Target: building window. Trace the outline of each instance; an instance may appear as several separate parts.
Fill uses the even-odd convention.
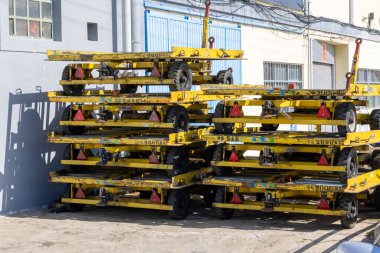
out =
[[[287,89],[289,84],[294,84],[294,89],[302,89],[302,65],[298,64],[277,63],[275,62],[264,62],[264,84],[269,85],[275,88]]]
[[[359,69],[358,71],[358,75],[357,82],[360,83],[376,84],[380,84],[380,70],[363,69]]]
[[[9,0],[9,35],[22,36],[36,38],[52,39],[52,7],[51,0]]]
[[[98,28],[97,23],[87,23],[87,28],[88,40],[91,41],[98,41]]]
[[[358,72],[357,83],[370,84],[379,84],[380,86],[380,70],[366,69],[359,69]],[[369,107],[376,108],[378,108],[380,105],[380,98],[375,96],[373,97],[367,97],[367,99],[369,102]]]

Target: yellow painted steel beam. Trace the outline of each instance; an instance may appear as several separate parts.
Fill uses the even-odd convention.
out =
[[[321,153],[323,150],[327,156],[328,155],[332,154],[335,150],[334,148],[330,148],[323,146],[311,146],[291,145],[293,146],[287,145],[277,145],[273,146],[274,145],[270,146],[271,151],[275,153],[300,153],[298,152],[307,153]],[[238,151],[244,151],[251,150],[262,151],[264,147],[268,146],[264,144],[226,144],[224,147],[225,150],[231,150],[234,148]]]
[[[279,99],[270,100],[276,108],[293,107],[305,109],[319,109],[321,106],[321,102],[325,103],[326,107],[330,109],[335,108],[340,104],[346,102],[352,103],[356,106],[367,106],[369,101],[365,100],[343,99],[325,100],[327,99],[303,99],[305,100],[294,98],[296,99],[288,98],[281,98]],[[267,100],[260,98],[249,98],[244,97],[234,100],[229,100],[224,103],[229,106],[233,106],[236,101],[239,106],[260,106],[264,105]]]
[[[107,66],[112,68],[115,69],[126,69],[124,70],[131,69],[150,69],[154,68],[155,63],[153,62],[107,62]],[[85,63],[77,64],[79,63],[75,63],[73,64],[69,64],[73,69],[77,69],[80,65],[82,69],[89,70],[99,69],[101,68],[101,64],[97,63]]]
[[[204,132],[208,132],[210,128],[199,128],[201,129],[190,130],[185,132],[181,132],[168,134],[157,134],[161,137],[154,136],[150,136],[144,132],[137,137],[136,133],[131,135],[130,137],[119,137],[122,133],[116,133],[115,135],[101,136],[92,135],[86,136],[87,135],[75,136],[63,136],[54,132],[50,133],[49,132],[48,141],[52,143],[66,143],[89,144],[114,145],[128,145],[163,146],[183,146],[206,142],[200,137],[204,135]]]
[[[347,186],[344,192],[351,193],[360,193],[372,188],[380,186],[380,169],[376,169],[378,170],[371,171],[355,177],[347,180]]]
[[[173,210],[173,207],[165,204],[155,203],[148,200],[141,199],[127,198],[121,198],[123,199],[118,199],[118,201],[109,201],[105,202],[107,206],[131,207],[134,208],[152,209],[159,210]],[[97,205],[101,203],[104,204],[101,199],[79,199],[67,198],[63,198],[60,200],[64,203],[80,204],[91,205]]]
[[[223,100],[226,99],[233,99],[238,96],[232,95],[206,95],[201,91],[178,91],[165,94],[121,94],[115,95],[112,93],[105,91],[85,91],[84,96],[67,96],[58,91],[59,92],[49,92],[48,97],[50,102],[60,102],[83,103],[119,104],[182,104],[190,104],[203,102]]]
[[[174,127],[174,123],[153,122],[153,121],[146,120],[132,119],[121,119],[117,121],[112,120],[104,121],[87,120],[81,121],[60,121],[60,125],[63,126],[85,126],[92,127],[90,126],[101,127],[131,127],[162,128],[166,128],[171,129]]]
[[[82,111],[87,111],[98,110],[102,107],[107,110],[115,112],[122,111],[130,112],[131,111],[152,111],[154,106],[157,111],[161,111],[165,109],[168,109],[170,105],[163,105],[151,104],[153,105],[145,104],[147,105],[141,104],[122,105],[116,104],[108,104],[104,105],[98,104],[73,104],[72,107],[73,109],[78,110],[80,107]],[[191,114],[193,109],[194,110],[203,110],[208,109],[208,104],[205,102],[199,102],[201,103],[192,104],[194,103],[186,104],[181,104],[181,106],[185,107],[188,111],[189,109],[189,114]]]
[[[214,166],[226,167],[245,168],[269,169],[292,170],[315,171],[320,171],[341,172],[345,172],[346,168],[343,166],[320,166],[316,164],[318,163],[308,162],[280,162],[271,166],[264,166],[260,165],[258,160],[240,160],[240,162],[218,161],[213,161],[210,163]]]
[[[351,85],[349,90],[344,89],[330,90],[297,89],[291,90],[273,89],[272,87],[260,85],[243,84],[241,85],[202,85],[201,89],[207,94],[232,94],[241,96],[244,95],[259,95],[264,96],[268,98],[273,97],[294,97],[292,98],[301,97],[343,97],[341,96],[349,97],[372,96],[380,96],[380,89],[378,84],[359,84]]]
[[[116,161],[115,157],[110,161],[109,161],[104,165],[101,166],[104,167],[116,167],[131,168],[148,169],[167,170],[171,170],[174,168],[173,165],[161,164],[153,164],[149,163],[149,159],[136,159],[124,158],[120,158]],[[102,162],[101,161],[101,159],[97,157],[87,157],[87,160],[61,160],[61,164],[64,165],[70,165],[91,166],[98,166],[98,163]]]
[[[346,125],[346,120],[332,120],[321,118],[317,118],[314,114],[314,117],[299,117],[295,116],[295,117],[291,114],[288,115],[292,118],[290,119],[283,116],[279,116],[278,118],[262,118],[258,116],[249,116],[229,118],[213,118],[213,123],[241,123],[276,124],[287,124],[308,125]]]
[[[107,152],[116,153],[126,151],[135,151],[133,152],[142,151],[151,151],[153,147],[137,145],[122,146],[124,145],[110,146],[102,144],[82,144],[74,143],[76,144],[72,144],[74,149],[85,149],[83,150],[90,149],[97,149],[102,148],[106,150]],[[156,152],[160,152],[161,148],[159,145],[157,148],[156,146]]]
[[[271,145],[269,144],[300,145],[327,146],[351,147],[349,146],[361,146],[380,142],[380,130],[375,130],[372,131],[348,133],[346,137],[336,137],[310,132],[277,132],[269,134],[258,133],[234,134],[225,135],[219,134],[204,134],[203,139],[213,142],[234,142],[262,144]]]
[[[318,209],[318,206],[314,205],[289,204],[283,204],[282,202],[279,206],[267,208],[263,202],[245,201],[241,204],[213,203],[213,207],[220,208],[236,209],[243,210],[271,211],[276,212],[302,213],[307,214],[323,215],[336,216],[345,216],[346,212],[342,210],[326,210]]]
[[[163,79],[156,77],[138,76],[140,77],[128,77],[115,79],[113,78],[90,79],[78,80],[62,80],[60,81],[60,85],[81,85],[102,84],[119,84],[140,85],[169,85],[174,84],[174,79]]]
[[[203,176],[211,173],[213,168],[209,168],[204,168],[188,172],[187,173],[174,176],[171,178],[167,177],[167,178],[164,177],[158,180],[155,180],[144,177],[138,178],[129,178],[128,170],[118,175],[112,174],[111,173],[112,177],[104,177],[100,178],[94,177],[90,174],[83,176],[66,176],[54,171],[49,173],[51,182],[61,183],[80,184],[85,186],[94,187],[114,186],[117,187],[131,187],[135,189],[146,188],[174,189],[183,188],[188,186],[193,185],[200,180]],[[121,178],[119,179],[113,179],[115,178]]]
[[[72,51],[50,50],[47,51],[48,59],[52,61],[93,61],[97,62],[118,61],[152,61],[157,60],[180,59],[199,60],[197,59],[212,60],[229,60],[242,59],[244,52],[245,51],[239,50],[212,49],[206,48],[172,47],[172,52],[149,52],[127,53],[96,52],[86,51]]]

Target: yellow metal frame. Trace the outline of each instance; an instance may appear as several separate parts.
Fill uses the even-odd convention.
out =
[[[101,178],[91,177],[91,174],[85,177],[71,176],[67,176],[63,175],[59,172],[49,172],[51,182],[57,183],[78,184],[86,186],[91,188],[110,187],[129,187],[134,189],[134,190],[159,188],[157,189],[180,189],[196,184],[198,179],[199,180],[206,175],[212,172],[212,168],[202,168],[202,169],[191,171],[184,174],[177,175],[172,177],[171,180],[154,180],[147,178],[141,177],[140,179],[136,179],[128,178],[128,172],[117,173],[109,175],[112,178]],[[114,178],[122,177],[122,179],[114,179]]]
[[[88,90],[81,96],[66,96],[61,92],[57,91],[53,92],[48,92],[48,97],[50,102],[57,102],[84,103],[116,104],[150,104],[148,105],[157,104],[190,104],[202,102],[214,101],[238,98],[234,95],[206,95],[201,91],[180,91],[172,92],[169,94],[116,94],[111,91]]]
[[[160,137],[151,136],[145,132],[146,133],[142,132],[139,136],[139,138],[132,138],[137,135],[130,134],[120,137],[123,133],[116,133],[113,135],[106,135],[108,136],[100,135],[63,136],[58,133],[53,132],[49,133],[48,140],[51,143],[67,143],[90,144],[113,145],[133,145],[156,146],[187,146],[192,145],[197,143],[206,142],[200,138],[204,135],[204,132],[208,132],[210,128],[201,128],[199,129],[191,130],[183,132],[173,133],[160,134]]]
[[[205,185],[222,186],[227,187],[229,192],[234,192],[237,188],[240,193],[260,193],[268,191],[275,191],[279,197],[284,193],[296,196],[308,196],[319,197],[321,193],[325,193],[329,194],[336,193],[343,193],[362,194],[371,189],[380,186],[380,169],[367,172],[347,180],[347,184],[345,185],[337,181],[336,184],[332,184],[329,179],[327,183],[314,180],[314,183],[304,183],[284,182],[285,177],[297,175],[285,173],[284,174],[276,173],[267,176],[262,179],[251,179],[248,177],[225,177],[205,178],[201,181]],[[312,176],[308,174],[307,178]],[[318,180],[318,177],[313,178]],[[297,181],[301,182],[302,180]]]
[[[326,210],[318,209],[318,206],[314,205],[289,204],[282,203],[278,206],[270,207],[265,207],[265,204],[263,202],[249,201],[245,201],[241,204],[221,203],[213,203],[213,207],[218,208],[236,209],[243,210],[251,210],[264,211],[279,212],[298,213],[309,214],[313,214],[333,216],[345,216],[346,212],[342,210]]]
[[[61,198],[61,202],[64,203],[80,204],[91,205],[97,205],[101,204],[103,206],[117,206],[122,207],[141,208],[145,209],[166,210],[173,210],[173,207],[169,205],[160,203],[154,203],[148,200],[143,199],[131,198],[119,198],[118,201],[108,201],[104,203],[100,198],[96,198],[92,197],[94,198],[81,199],[69,198]]]
[[[223,167],[246,168],[264,169],[271,170],[285,170],[308,171],[321,171],[328,172],[326,171],[333,172],[345,172],[346,168],[343,166],[321,166],[314,162],[294,162],[296,161],[283,162],[281,161],[277,163],[270,166],[264,166],[260,164],[258,160],[250,160],[244,159],[239,162],[221,161],[211,161],[211,165],[218,167]]]
[[[72,61],[95,62],[118,62],[122,61],[127,62],[142,62],[146,61],[151,62],[157,60],[165,61],[170,59],[175,60],[181,59],[188,60],[241,60],[245,51],[241,50],[214,49],[206,48],[200,48],[178,47],[172,47],[171,52],[148,52],[126,53],[95,52],[91,51],[78,51],[56,50],[48,50],[47,53],[48,59],[52,61]]]
[[[217,143],[225,143],[234,142],[250,144],[276,145],[280,144],[285,145],[325,146],[329,147],[333,146],[344,147],[350,147],[365,146],[369,144],[380,142],[380,130],[375,130],[373,131],[348,133],[346,137],[341,137],[331,136],[313,132],[279,132],[271,133],[249,132],[237,134],[209,134],[205,133],[202,138],[210,142]]]

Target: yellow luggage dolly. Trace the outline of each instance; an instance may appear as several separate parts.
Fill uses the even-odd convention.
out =
[[[217,216],[222,219],[228,219],[232,217],[235,210],[252,210],[268,212],[304,213],[309,214],[335,216],[341,217],[341,224],[343,228],[351,228],[355,226],[358,216],[359,206],[359,202],[370,203],[374,202],[376,210],[380,212],[380,164],[379,162],[371,169],[367,169],[358,175],[350,179],[344,184],[332,177],[315,174],[305,174],[298,172],[288,172],[284,173],[276,172],[266,172],[258,171],[240,174],[232,176],[219,176],[202,179],[203,185],[207,185],[215,191],[215,199],[213,206],[216,210]],[[380,159],[379,155],[376,159]]]
[[[233,86],[219,85],[214,86],[206,85],[202,87],[203,94],[216,95],[221,95],[226,94],[239,96],[256,95],[260,98],[244,97],[220,102],[216,107],[213,120],[216,130],[220,133],[232,133],[236,123],[243,124],[252,123],[261,124],[261,131],[276,131],[280,124],[307,125],[317,125],[317,132],[321,132],[321,125],[337,126],[338,132],[340,136],[344,136],[348,133],[355,132],[357,128],[357,124],[369,124],[372,131],[380,129],[380,109],[373,110],[371,114],[357,114],[356,109],[359,107],[367,107],[369,102],[357,97],[364,96],[380,96],[380,89],[377,84],[359,84],[356,82],[357,76],[360,44],[363,41],[359,38],[356,42],[356,49],[351,72],[346,75],[347,81],[346,89],[338,90],[296,90],[291,86],[286,90],[275,89],[265,86],[261,87],[245,85],[241,86],[231,85]],[[262,107],[260,116],[245,116],[242,109],[243,106],[248,107],[257,106]]]
[[[83,170],[79,172],[71,172],[64,170],[50,173],[51,182],[68,184],[66,190],[59,202],[53,203],[52,207],[56,210],[65,209],[68,211],[82,211],[85,205],[108,206],[115,206],[137,208],[142,208],[169,211],[169,216],[173,219],[177,220],[186,218],[190,202],[189,195],[194,184],[209,173],[210,169],[205,168],[192,171],[169,178],[166,174],[150,172],[146,172],[139,174],[123,170],[120,171],[99,169],[95,170]]]
[[[138,85],[168,85],[171,91],[186,90],[190,90],[193,84],[213,83],[218,84],[233,84],[232,68],[221,70],[215,75],[211,75],[211,60],[242,60],[244,52],[242,50],[214,49],[213,46],[215,39],[209,36],[209,18],[211,1],[207,1],[203,25],[202,48],[177,47],[173,47],[170,52],[149,52],[127,53],[96,52],[47,50],[48,59],[52,61],[76,61],[79,63],[73,63],[66,66],[63,71],[61,83],[65,95],[82,95],[86,85],[97,84],[120,84],[120,93],[136,93]],[[150,76],[137,76],[132,70],[145,70],[150,73]]]
[[[65,96],[60,92],[49,92],[49,101],[54,102],[74,103],[64,109],[60,123],[66,134],[80,134],[89,129],[117,127],[132,128],[158,128],[167,129],[173,132],[184,131],[188,131],[190,123],[202,123],[211,124],[212,114],[208,114],[208,101],[217,101],[223,99],[236,98],[235,96],[223,95],[203,95],[201,91],[181,91],[164,94],[135,94],[116,96],[113,92],[101,91],[86,91],[83,96]]]
[[[196,129],[191,131],[170,134],[157,132],[142,133],[140,132],[122,134],[118,131],[115,135],[97,134],[88,134],[77,136],[62,136],[52,132],[49,137],[49,142],[54,143],[63,143],[67,144],[61,164],[73,171],[77,171],[84,167],[91,168],[99,167],[112,169],[119,168],[123,168],[135,171],[158,170],[165,171],[170,176],[187,173],[188,171],[209,166],[215,146],[208,147],[206,141],[200,139],[201,133],[207,129]]]
[[[250,132],[227,135],[220,134],[206,133],[202,138],[212,144],[218,144],[215,150],[211,164],[212,164],[216,175],[220,176],[227,175],[229,176],[245,170],[256,169],[267,171],[303,171],[307,173],[317,172],[321,174],[332,174],[339,178],[342,183],[346,183],[348,179],[356,176],[359,172],[358,168],[367,158],[367,153],[363,153],[369,149],[369,144],[380,143],[380,130],[357,133],[350,133],[345,137],[340,137],[335,134],[324,134],[308,132]],[[245,155],[246,151],[256,151],[256,155]]]

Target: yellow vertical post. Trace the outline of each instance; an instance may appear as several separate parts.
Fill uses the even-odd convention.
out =
[[[346,83],[346,89],[350,92],[354,92],[356,91],[356,87],[355,87],[357,79],[357,74],[359,65],[359,58],[360,46],[362,42],[362,39],[358,38],[360,39],[356,39],[355,44],[356,42],[356,47],[355,52],[353,58],[351,72],[348,72],[346,75],[347,80]]]
[[[209,33],[209,22],[210,8],[211,2],[212,1],[208,0],[204,3],[206,4],[205,15],[203,21],[203,29],[202,44],[202,48],[206,48],[207,46],[208,37]]]

